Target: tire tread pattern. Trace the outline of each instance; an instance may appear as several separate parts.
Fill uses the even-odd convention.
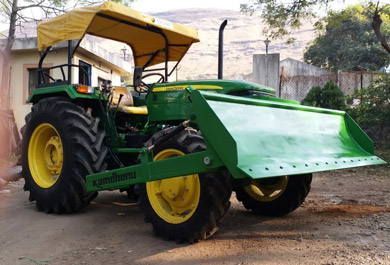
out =
[[[310,191],[312,178],[312,174],[305,174],[299,175],[289,176],[288,184],[285,190],[282,195],[273,201],[267,202],[261,202],[254,199],[248,195],[244,188],[236,188],[235,193],[236,191],[237,200],[243,203],[244,207],[248,210],[260,215],[268,216],[272,216],[276,217],[285,215],[292,212],[298,208],[304,201]]]
[[[82,107],[73,103],[68,99],[60,97],[51,97],[43,99],[33,106],[30,113],[25,117],[26,125],[22,127],[21,132],[23,136],[22,145],[23,150],[21,162],[22,162],[22,175],[25,180],[24,190],[30,191],[29,201],[36,201],[36,205],[39,210],[48,213],[71,213],[77,211],[86,206],[97,196],[97,192],[88,193],[86,189],[85,178],[86,175],[104,171],[107,165],[104,160],[108,150],[103,140],[105,136],[104,130],[98,130],[99,118],[92,117],[89,112]],[[28,163],[28,146],[33,128],[33,120],[36,122],[47,116],[51,116],[54,114],[63,125],[63,137],[67,138],[68,143],[72,143],[68,150],[68,154],[64,152],[65,159],[68,159],[68,167],[63,169],[59,177],[67,179],[58,184],[60,179],[51,187],[47,190],[53,189],[53,192],[46,192],[35,183],[30,173]]]
[[[145,217],[145,221],[152,223],[154,233],[166,240],[173,240],[179,243],[186,241],[192,243],[208,238],[217,231],[230,207],[230,198],[232,190],[231,177],[227,171],[208,172],[199,175],[201,186],[201,196],[198,207],[194,214],[190,219],[183,223],[174,225],[166,222],[157,216],[150,204],[147,196],[145,184],[139,184],[136,189],[140,197],[140,208],[144,211]],[[168,148],[173,148],[178,149],[186,153],[190,153],[202,151],[206,149],[204,141],[197,131],[191,128],[187,128],[164,144],[160,147],[156,147],[155,153]],[[145,144],[146,147],[151,146],[158,139],[170,131],[170,127],[157,133]]]

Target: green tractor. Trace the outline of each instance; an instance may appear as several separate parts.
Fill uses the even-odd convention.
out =
[[[302,106],[293,101],[276,98],[274,89],[259,85],[237,81],[217,80],[186,81],[168,83],[168,79],[192,44],[199,41],[196,30],[145,15],[109,1],[102,5],[80,8],[40,24],[38,28],[38,44],[41,55],[39,63],[39,83],[27,102],[33,103],[32,110],[26,117],[26,125],[22,128],[23,136],[22,174],[25,180],[25,190],[29,191],[31,201],[36,201],[37,208],[47,213],[72,213],[88,205],[101,190],[126,190],[134,197],[139,196],[139,203],[145,215],[145,220],[151,223],[156,234],[166,239],[194,242],[207,238],[218,230],[229,208],[232,189],[247,209],[261,215],[280,216],[290,213],[302,204],[309,192],[313,172],[387,163],[375,156],[372,142],[346,112]],[[126,43],[132,48],[135,63],[133,91],[105,84],[95,87],[71,83],[72,69],[80,66],[71,64],[73,54],[85,33]],[[43,61],[54,45],[66,41],[69,63],[42,69]],[[49,75],[47,69],[56,69],[62,73],[62,79],[56,79]],[[145,80],[153,75],[157,81],[152,84]],[[221,36],[226,21],[219,30]],[[222,74],[221,62],[219,69],[219,78]]]

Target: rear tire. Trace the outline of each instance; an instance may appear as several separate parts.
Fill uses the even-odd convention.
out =
[[[245,208],[257,214],[267,216],[282,216],[294,211],[303,203],[310,190],[312,178],[312,174],[305,174],[301,175],[296,175],[252,181],[251,185],[241,188],[235,189],[238,201],[242,202]]]
[[[104,143],[105,132],[98,128],[99,119],[93,117],[81,107],[64,98],[56,97],[43,99],[32,107],[32,111],[26,117],[26,124],[23,128],[22,176],[26,180],[24,189],[30,192],[30,201],[36,201],[37,208],[48,213],[52,212],[59,213],[69,213],[74,212],[86,206],[97,196],[97,192],[87,193],[85,179],[86,175],[104,171],[106,167],[104,160],[107,153],[107,148]]]
[[[150,182],[138,185],[137,190],[140,196],[140,206],[143,210],[145,215],[145,221],[150,222],[156,235],[168,240],[174,240],[177,242],[187,241],[193,243],[209,237],[217,231],[221,224],[230,206],[230,198],[232,190],[230,175],[225,171],[212,172],[185,176]],[[186,129],[162,145],[155,148],[154,160],[160,160],[175,156],[202,151],[206,149],[203,139],[194,129]],[[171,129],[166,129],[155,134],[145,145],[150,146],[158,139],[167,133]]]

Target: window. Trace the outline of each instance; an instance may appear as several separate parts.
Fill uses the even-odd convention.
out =
[[[100,77],[98,77],[98,88],[99,86],[100,88],[103,83],[107,83],[109,80],[104,79]]]
[[[80,60],[79,63],[79,84],[82,84],[90,86],[91,84],[91,65],[84,62]]]
[[[37,69],[39,68],[27,68],[28,74],[28,94],[30,94],[35,90],[38,83],[38,74]],[[49,69],[45,69],[41,71],[43,72],[41,73],[46,73],[45,75],[45,79],[48,79],[48,75],[50,74],[50,70]]]

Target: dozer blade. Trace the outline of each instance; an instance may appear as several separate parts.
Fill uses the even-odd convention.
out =
[[[188,88],[195,111],[195,120],[198,124],[208,146],[212,147],[229,170],[234,178],[245,178],[249,176],[254,179],[300,174],[379,164],[386,164],[386,162],[375,156],[373,144],[369,138],[345,112],[270,101],[223,95],[192,90]]]

